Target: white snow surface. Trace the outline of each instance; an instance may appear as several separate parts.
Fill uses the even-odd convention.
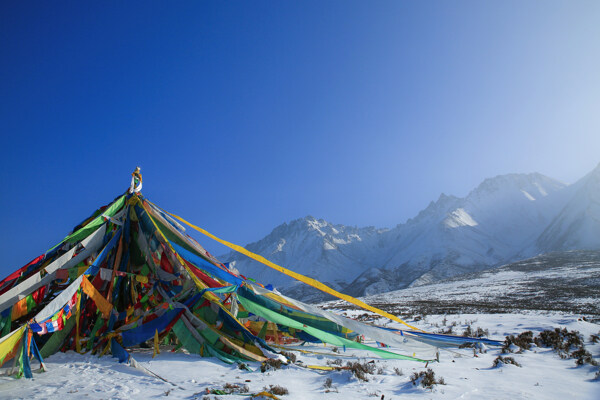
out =
[[[457,228],[461,226],[476,226],[479,224],[462,208],[458,208],[451,212],[448,217],[444,222],[447,227],[452,228]]]
[[[316,371],[292,364],[279,370],[260,373],[260,363],[248,363],[253,372],[240,370],[234,365],[227,365],[216,359],[181,353],[172,353],[165,349],[154,360],[149,350],[135,350],[130,353],[142,365],[168,382],[146,374],[109,356],[100,358],[71,352],[55,354],[45,360],[48,372],[34,374],[33,380],[0,376],[0,399],[60,399],[64,398],[123,399],[171,398],[178,399],[243,399],[250,395],[207,395],[206,389],[222,389],[227,384],[247,385],[250,393],[256,393],[272,384],[284,387],[290,392],[280,399],[366,399],[370,398],[399,399],[600,399],[600,379],[594,379],[600,368],[588,365],[576,366],[573,359],[561,359],[552,349],[533,346],[529,351],[501,355],[513,357],[521,366],[507,365],[492,367],[494,359],[501,354],[499,348],[488,346],[485,353],[474,353],[473,349],[440,349],[440,361],[427,364],[446,384],[427,389],[412,385],[410,378],[413,373],[426,370],[426,366],[416,361],[383,360],[366,351],[337,349],[338,353],[330,346],[307,345],[296,348],[327,354],[306,354],[290,349],[304,365],[324,365],[339,359],[344,366],[347,362],[376,362],[376,372],[368,376],[369,382],[360,381],[348,371]],[[585,346],[595,360],[600,362],[600,343],[592,343],[590,335],[600,335],[597,313],[584,315],[574,312],[578,303],[597,304],[598,291],[582,290],[567,302],[563,311],[540,311],[533,302],[527,308],[494,314],[465,312],[441,315],[437,314],[418,316],[410,305],[418,301],[471,305],[500,302],[499,298],[513,299],[516,307],[526,298],[539,296],[539,280],[547,281],[560,279],[574,284],[581,280],[597,281],[600,271],[597,252],[574,252],[578,261],[572,264],[570,254],[561,253],[551,256],[542,256],[490,271],[477,273],[468,279],[457,279],[432,285],[411,288],[364,298],[365,302],[391,311],[399,306],[408,305],[407,312],[415,316],[406,322],[434,334],[452,327],[454,334],[460,335],[468,326],[489,331],[488,338],[503,341],[507,335],[515,335],[530,330],[536,335],[543,330],[561,328],[578,331],[584,340]],[[378,325],[399,328],[403,326],[363,310],[349,309],[347,303],[337,301],[321,304],[326,308],[352,318],[365,318]],[[546,293],[547,302],[556,301],[562,296],[553,284],[554,290]],[[328,377],[332,382],[330,389],[324,386]],[[554,268],[544,271],[547,264],[555,264]],[[31,368],[38,367],[34,360]]]
[[[576,367],[573,359],[562,359],[551,349],[534,347],[520,354],[510,354],[522,367],[507,365],[492,368],[493,361],[500,353],[499,349],[492,347],[474,357],[474,349],[456,349],[441,351],[439,363],[431,363],[427,366],[434,371],[437,378],[442,377],[446,385],[436,385],[432,390],[412,385],[409,378],[413,373],[425,370],[425,366],[419,362],[375,359],[369,353],[356,350],[340,351],[339,357],[295,353],[305,365],[326,365],[327,360],[341,359],[344,365],[347,361],[375,361],[378,371],[369,377],[369,382],[360,381],[348,371],[320,372],[293,365],[261,374],[258,363],[249,363],[254,372],[243,371],[212,358],[164,351],[154,359],[146,352],[132,352],[133,357],[146,368],[171,383],[165,382],[107,356],[102,358],[70,352],[53,355],[46,360],[47,372],[35,374],[32,380],[0,377],[0,399],[136,399],[165,398],[182,399],[249,398],[249,395],[206,395],[206,389],[222,389],[225,384],[247,385],[250,393],[256,393],[270,385],[279,385],[288,389],[289,395],[278,396],[283,399],[365,399],[369,398],[406,399],[600,399],[600,381],[592,379],[598,367],[584,366]],[[598,334],[600,326],[568,314],[518,313],[512,314],[490,314],[432,315],[413,323],[425,329],[457,323],[455,329],[462,330],[468,325],[489,330],[491,338],[502,339],[507,335],[530,330],[537,332],[558,327],[579,331],[585,339],[586,347],[596,359],[600,356],[600,344],[593,344],[588,341],[591,334]],[[320,346],[300,348],[332,354],[333,348]],[[323,386],[329,377],[333,386],[328,390]],[[397,375],[395,368],[402,371],[402,375]]]

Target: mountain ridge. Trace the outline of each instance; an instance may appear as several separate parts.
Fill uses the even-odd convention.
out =
[[[316,278],[341,291],[356,296],[375,293],[431,283],[454,276],[501,265],[547,252],[580,249],[600,249],[600,165],[571,186],[538,173],[500,175],[486,179],[462,198],[442,193],[436,201],[432,201],[414,217],[392,228],[358,227],[332,223],[309,215],[278,225],[264,238],[248,244],[246,248],[294,271]],[[261,281],[271,283],[284,292],[316,301],[324,298],[315,290],[252,260],[230,252],[223,257],[246,275]]]

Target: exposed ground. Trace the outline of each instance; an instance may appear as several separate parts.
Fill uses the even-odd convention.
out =
[[[367,303],[392,313],[407,316],[416,314],[501,313],[520,311],[557,311],[585,316],[593,320],[600,320],[600,251],[571,251],[544,255],[478,273],[461,276],[430,285],[405,289],[363,298]],[[356,309],[356,307],[342,301],[333,301],[325,304],[325,308],[346,309]]]

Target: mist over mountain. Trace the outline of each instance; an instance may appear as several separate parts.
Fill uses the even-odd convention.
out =
[[[260,254],[276,263],[324,282],[339,290],[354,296],[368,295],[432,283],[446,278],[490,268],[548,252],[580,249],[593,250],[600,249],[600,166],[570,186],[538,173],[501,175],[485,180],[464,198],[442,194],[412,219],[391,229],[360,228],[336,224],[309,216],[280,225],[264,238],[246,246],[247,250]],[[311,288],[237,253],[229,253],[221,258],[232,262],[240,272],[259,281],[272,284],[279,289],[292,295],[319,300],[324,297]]]

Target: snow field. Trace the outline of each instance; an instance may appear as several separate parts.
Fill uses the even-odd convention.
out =
[[[368,376],[368,383],[358,379],[349,371],[321,372],[294,365],[261,373],[259,363],[248,363],[254,372],[240,370],[234,365],[226,365],[215,359],[164,351],[153,360],[151,353],[135,351],[131,354],[143,366],[171,383],[167,383],[108,357],[99,358],[70,352],[53,355],[46,360],[48,373],[35,373],[33,380],[0,377],[0,399],[50,399],[69,398],[114,399],[170,398],[181,399],[236,399],[249,398],[249,394],[239,395],[206,395],[206,389],[221,389],[227,384],[247,385],[250,393],[256,393],[272,384],[288,388],[289,394],[279,397],[283,399],[357,399],[380,398],[383,394],[385,399],[596,399],[600,398],[600,381],[593,379],[598,368],[587,365],[577,367],[573,359],[562,359],[550,349],[533,346],[531,350],[518,354],[507,354],[523,366],[505,365],[492,368],[493,361],[501,353],[499,348],[487,348],[487,352],[474,355],[474,349],[452,349],[440,351],[440,362],[427,365],[435,372],[436,378],[443,377],[446,385],[437,385],[431,390],[413,385],[410,380],[412,373],[426,370],[424,365],[415,362],[396,360],[383,360],[371,357],[369,353],[356,350],[340,351],[340,357],[293,352],[304,365],[324,365],[339,358],[344,366],[348,361],[375,362],[375,374]],[[474,329],[478,327],[489,330],[489,338],[502,340],[507,335],[531,330],[536,334],[544,329],[565,328],[579,331],[585,340],[586,349],[591,352],[595,359],[600,359],[600,344],[589,343],[590,334],[599,334],[600,326],[568,314],[531,312],[515,314],[489,314],[431,315],[413,323],[432,332],[454,325],[453,330],[459,334],[469,325]],[[303,350],[330,354],[335,350],[330,346],[305,346],[298,347]],[[325,388],[327,378],[331,378],[331,388]]]

